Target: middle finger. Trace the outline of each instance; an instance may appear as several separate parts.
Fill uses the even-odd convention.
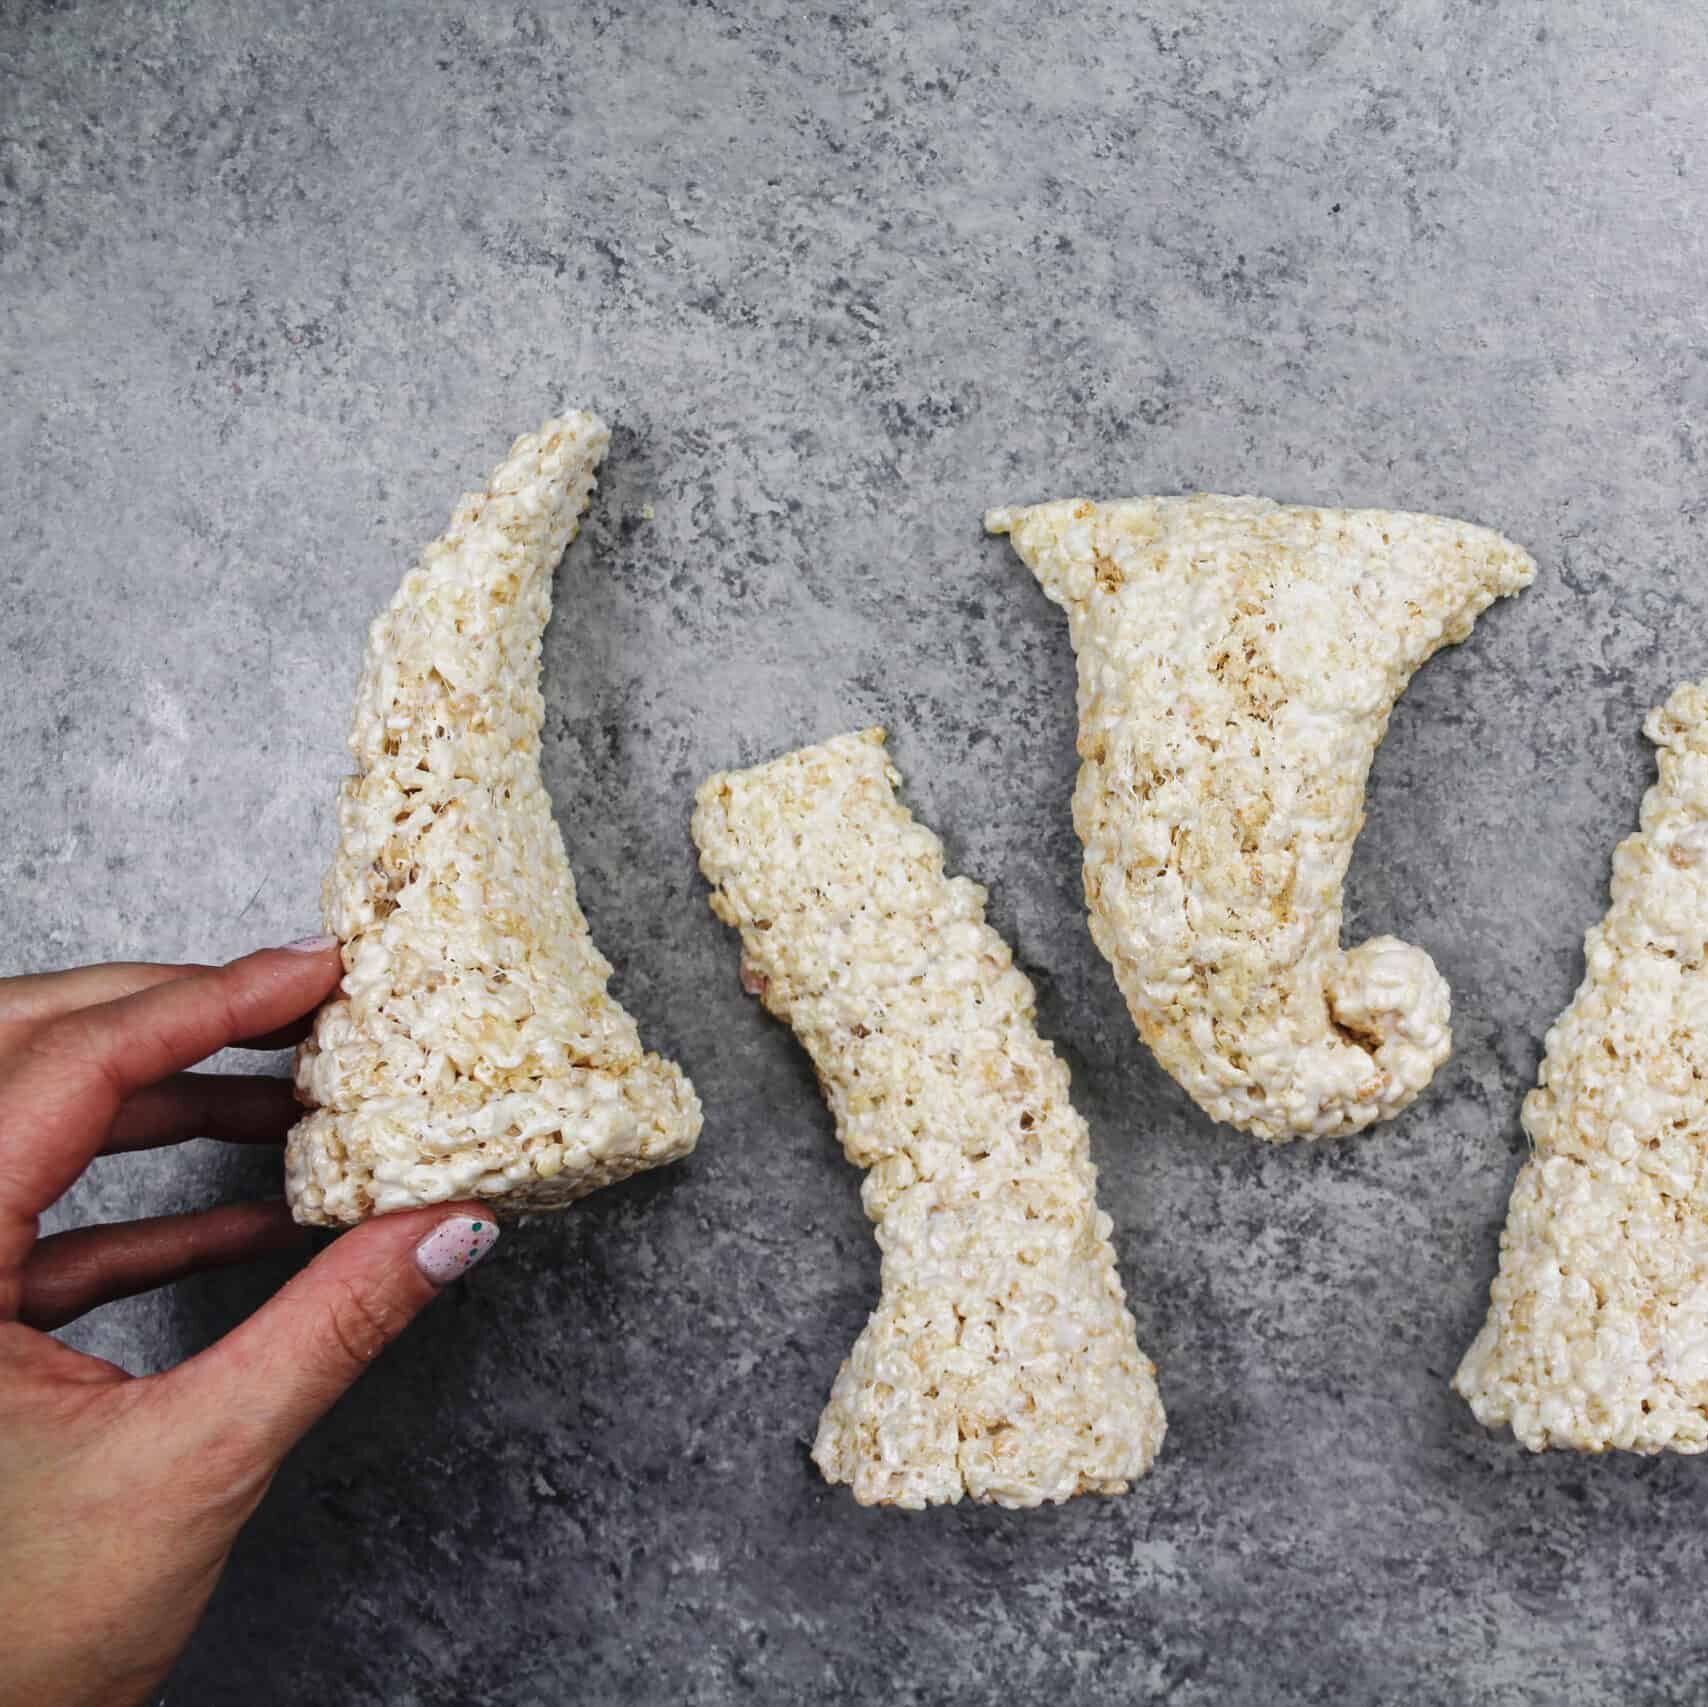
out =
[[[232,1142],[264,1144],[281,1142],[303,1111],[294,1096],[290,1080],[272,1076],[182,1072],[135,1092],[121,1107],[102,1146],[101,1154],[113,1154],[162,1146],[200,1137]]]

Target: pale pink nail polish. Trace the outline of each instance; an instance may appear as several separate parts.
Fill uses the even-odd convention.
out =
[[[302,953],[318,953],[337,945],[339,939],[334,934],[319,934],[298,939],[282,946],[288,951]]]
[[[415,1261],[422,1274],[437,1287],[448,1286],[485,1258],[498,1240],[498,1228],[491,1219],[454,1216],[439,1223],[415,1248]]]

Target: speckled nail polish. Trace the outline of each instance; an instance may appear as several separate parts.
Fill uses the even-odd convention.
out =
[[[415,1248],[415,1261],[420,1270],[435,1286],[444,1287],[458,1279],[487,1256],[497,1241],[499,1229],[491,1219],[456,1216],[441,1222]]]

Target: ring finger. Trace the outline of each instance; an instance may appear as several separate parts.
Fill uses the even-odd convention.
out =
[[[292,1220],[284,1202],[230,1204],[205,1211],[72,1230],[48,1236],[35,1246],[23,1269],[19,1320],[30,1327],[49,1332],[104,1303],[141,1293],[200,1272],[234,1265],[302,1242],[306,1235]]]
[[[100,1152],[110,1154],[162,1146],[200,1137],[240,1143],[279,1143],[302,1113],[288,1079],[264,1075],[231,1075],[183,1072],[137,1091],[120,1107]]]

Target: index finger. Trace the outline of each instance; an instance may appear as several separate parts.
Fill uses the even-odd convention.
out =
[[[215,968],[201,963],[108,962],[46,973],[0,976],[0,1024],[42,1024],[63,1014],[111,1001],[168,982],[199,975]],[[284,1027],[256,1037],[232,1040],[232,1047],[264,1051],[288,1048],[304,1040],[313,1016],[305,1016]]]
[[[266,1036],[314,1008],[330,994],[342,972],[335,942],[267,950],[98,1005],[62,1014],[30,1034],[0,1081],[0,1268],[21,1261],[35,1238],[35,1217],[63,1194],[98,1150],[121,1106],[136,1090],[191,1065],[236,1040]]]
[[[0,978],[0,1024],[39,1024],[79,1009],[115,1000],[162,983],[193,976],[211,969],[199,964],[168,964],[113,962],[38,974],[26,974]]]

